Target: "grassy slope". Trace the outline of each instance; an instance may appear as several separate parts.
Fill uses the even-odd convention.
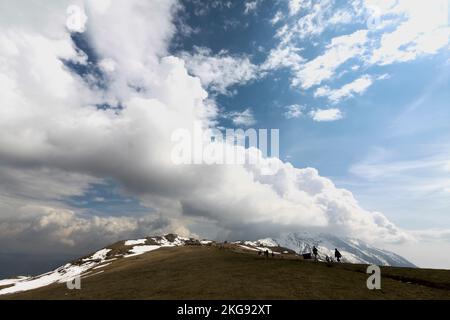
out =
[[[245,253],[214,247],[179,247],[177,248],[165,248],[136,257],[118,260],[105,268],[103,273],[82,279],[82,290],[67,291],[65,284],[59,284],[31,291],[8,296],[0,296],[0,299],[407,299],[450,299],[450,271],[436,270],[389,268],[382,268],[382,291],[369,291],[366,286],[365,266],[336,264],[330,267],[325,264],[293,259],[272,258],[267,260],[252,253]]]

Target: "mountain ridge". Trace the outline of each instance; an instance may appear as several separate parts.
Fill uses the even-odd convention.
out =
[[[11,294],[40,288],[59,283],[63,283],[73,280],[76,276],[88,277],[102,273],[103,269],[117,260],[135,257],[163,248],[169,248],[185,246],[213,246],[221,248],[225,244],[209,240],[201,240],[179,236],[174,234],[168,234],[161,236],[155,236],[132,240],[123,240],[66,264],[52,271],[33,277],[19,277],[12,279],[0,280],[0,295]],[[286,258],[296,256],[296,253],[303,253],[311,248],[311,244],[318,246],[321,261],[324,257],[324,254],[329,253],[327,247],[319,244],[324,244],[331,239],[344,242],[338,238],[328,235],[326,241],[320,239],[308,238],[303,237],[299,234],[291,234],[275,239],[268,238],[255,241],[239,241],[231,243],[248,252],[268,250],[275,255],[279,255]],[[343,249],[343,262],[370,264],[370,259],[363,259],[355,260],[356,255]],[[364,252],[366,256],[372,259],[380,254],[389,255],[408,261],[395,254],[373,248],[371,252]],[[369,248],[360,246],[358,250],[362,252],[361,248]],[[386,265],[387,261],[378,260]],[[322,234],[322,239],[326,238]],[[352,244],[355,250],[356,246]]]

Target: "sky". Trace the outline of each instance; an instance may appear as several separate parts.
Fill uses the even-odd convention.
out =
[[[277,236],[281,233],[312,230],[356,238],[397,253],[421,267],[450,268],[450,182],[450,17],[449,0],[322,0],[259,0],[231,1],[171,0],[14,1],[0,1],[0,258],[42,255],[45,259],[81,255],[118,240],[170,232],[188,236],[223,240],[254,239]],[[223,141],[203,141],[204,147],[224,148],[256,162],[227,164],[211,163],[174,163],[174,133],[181,131],[194,138],[196,126],[206,129],[279,130],[279,155],[264,154],[262,147],[235,146]]]

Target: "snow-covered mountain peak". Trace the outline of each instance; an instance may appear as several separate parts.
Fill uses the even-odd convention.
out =
[[[267,247],[273,247],[274,243],[279,246],[294,250],[299,254],[308,253],[312,253],[314,245],[318,250],[320,260],[325,260],[326,256],[330,257],[334,257],[334,250],[337,248],[342,254],[342,261],[350,263],[373,264],[384,266],[411,267],[417,267],[404,258],[394,253],[384,250],[376,248],[358,239],[340,237],[324,233],[301,232],[297,233],[287,233],[282,235],[275,239],[265,239],[256,241],[256,243],[264,242],[272,244]]]

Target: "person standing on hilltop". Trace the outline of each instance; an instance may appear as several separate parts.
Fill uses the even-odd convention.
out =
[[[313,250],[314,260],[317,261],[318,261],[318,249],[314,246],[313,245],[313,249],[312,252]]]
[[[340,252],[339,252],[337,248],[335,248],[335,257],[339,263],[340,261],[340,260],[342,256]]]

